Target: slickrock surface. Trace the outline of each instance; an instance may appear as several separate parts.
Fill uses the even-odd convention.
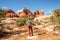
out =
[[[41,16],[34,19],[35,22],[37,18],[39,23],[40,22],[39,26],[38,24],[34,26],[33,27],[34,36],[30,37],[29,38],[28,29],[26,26],[21,27],[16,29],[16,28],[13,30],[17,30],[22,31],[21,32],[14,34],[9,35],[8,37],[4,37],[0,39],[1,40],[60,40],[60,30],[58,30],[58,27],[55,31],[54,29],[55,27],[54,23],[50,20],[50,16],[52,15],[44,15],[46,16]],[[19,29],[20,29],[21,30],[19,30]]]

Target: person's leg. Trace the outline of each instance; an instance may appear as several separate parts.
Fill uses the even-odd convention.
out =
[[[29,28],[28,26],[29,36],[31,36],[31,31],[30,26]]]
[[[33,36],[33,30],[31,26],[31,36]]]

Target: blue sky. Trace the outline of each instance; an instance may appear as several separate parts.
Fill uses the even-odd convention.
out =
[[[44,10],[45,15],[46,14],[50,14],[51,12],[50,13],[51,10],[56,8],[60,8],[60,0],[0,0],[0,7],[3,8],[11,8],[12,10],[16,12],[18,10],[23,9],[21,8],[25,7],[31,10],[31,11],[36,10]]]

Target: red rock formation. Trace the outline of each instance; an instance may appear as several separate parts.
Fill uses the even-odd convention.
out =
[[[37,11],[39,10],[35,10],[34,13],[35,18],[36,17],[45,15],[44,14],[44,11],[43,10]]]
[[[6,13],[7,12],[6,16],[9,17],[19,17],[17,16],[22,17],[33,15],[32,14],[30,10],[26,8],[22,8],[22,10],[18,10],[16,15],[15,12],[10,9],[5,9]],[[44,11],[42,10],[38,11],[40,10],[36,10],[35,12],[34,10],[34,15],[35,17],[42,16],[44,15]]]
[[[40,10],[39,13],[40,16],[43,16],[44,15],[44,11],[42,10]]]
[[[25,14],[27,15],[31,14],[30,10],[25,8],[22,9]]]
[[[30,10],[29,10],[25,8],[23,8],[23,9],[18,11],[17,14],[19,17],[30,16],[31,14]]]
[[[14,14],[14,17],[20,17],[16,14]]]
[[[34,16],[37,17],[38,17],[39,13],[39,11],[37,10],[34,11]]]
[[[8,13],[14,13],[14,11],[10,9],[6,8],[8,9],[3,9]]]
[[[16,14],[20,17],[22,17],[26,16],[24,12],[19,12]]]
[[[7,12],[6,17],[18,17],[17,14],[13,13],[8,13]]]
[[[15,12],[10,9],[5,9],[6,13],[7,11],[6,17],[18,17],[17,13],[16,15]]]

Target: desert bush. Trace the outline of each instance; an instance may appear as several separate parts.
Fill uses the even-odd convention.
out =
[[[0,24],[0,31],[3,31],[4,29],[5,28],[1,25],[3,24]]]
[[[34,19],[34,15],[33,14],[31,15],[26,18],[30,18],[32,21]]]
[[[55,9],[51,12],[53,12],[53,17],[51,17],[51,19],[60,24],[60,8],[56,9]]]
[[[18,20],[17,20],[16,24],[21,26],[26,24],[27,20],[30,18],[32,21],[34,18],[34,16],[32,15],[28,16],[22,17]]]
[[[16,24],[21,26],[25,24],[28,19],[25,17],[20,18],[19,20],[17,20]]]
[[[2,18],[6,17],[7,12],[5,11],[1,8],[0,9],[0,18]]]
[[[55,17],[56,16],[60,16],[60,8],[56,8],[58,9],[55,9],[52,11]]]

